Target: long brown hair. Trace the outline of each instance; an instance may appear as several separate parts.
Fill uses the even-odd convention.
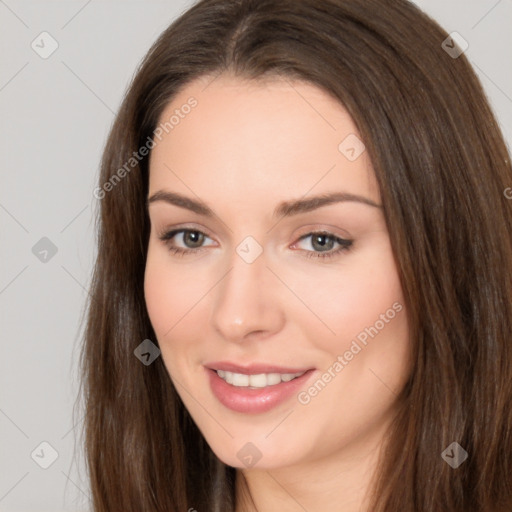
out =
[[[464,54],[455,59],[441,47],[448,34],[414,5],[404,0],[199,0],[164,31],[145,57],[126,94],[105,147],[99,182],[98,247],[81,358],[85,450],[95,512],[129,511],[234,511],[236,471],[216,458],[186,411],[160,357],[147,367],[134,356],[134,350],[146,338],[157,344],[145,307],[143,284],[149,228],[146,200],[148,189],[148,157],[126,164],[152,136],[164,108],[187,83],[201,76],[214,76],[225,71],[253,80],[271,77],[305,80],[332,94],[350,113],[365,143],[379,183],[387,224],[407,307],[414,361],[412,375],[397,400],[401,404],[388,438],[370,509],[375,512],[512,511],[512,202],[505,192],[512,184],[512,171],[506,145],[480,84]],[[455,441],[469,454],[467,460],[455,469],[444,461],[441,453]]]

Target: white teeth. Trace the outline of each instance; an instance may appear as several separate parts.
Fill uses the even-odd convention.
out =
[[[233,386],[241,387],[245,387],[249,385],[249,375],[243,374],[233,373],[232,382]]]
[[[281,381],[281,375],[276,373],[269,373],[271,374],[267,374],[267,385],[272,385],[279,384]]]
[[[229,384],[238,387],[242,387],[261,388],[278,384],[282,382],[288,382],[304,374],[305,372],[281,374],[276,373],[262,374],[257,374],[251,375],[234,373],[229,371],[217,370],[218,375]]]
[[[252,387],[265,387],[267,384],[267,378],[265,374],[258,374],[256,375],[250,375],[249,380],[249,385]]]

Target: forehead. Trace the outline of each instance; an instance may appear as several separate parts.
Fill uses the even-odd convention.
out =
[[[167,106],[160,117],[161,136],[152,150],[150,164],[150,194],[161,189],[166,189],[195,194],[213,201],[239,200],[241,192],[245,195],[244,203],[261,200],[267,201],[301,197],[310,192],[316,194],[341,190],[351,193],[364,195],[378,202],[379,194],[371,164],[353,121],[341,103],[323,90],[309,83],[280,78],[262,81],[251,81],[230,75],[221,75],[217,77],[202,77],[189,84],[179,92]]]

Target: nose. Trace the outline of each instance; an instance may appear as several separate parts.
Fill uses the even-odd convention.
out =
[[[230,270],[215,289],[212,319],[214,328],[224,339],[234,342],[240,342],[250,339],[268,337],[282,329],[285,319],[282,301],[278,298],[278,289],[275,277],[266,267],[264,253],[251,263],[244,261],[238,254],[234,253],[231,262]]]

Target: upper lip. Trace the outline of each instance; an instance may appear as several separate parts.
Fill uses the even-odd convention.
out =
[[[310,367],[288,367],[273,365],[266,363],[252,363],[248,365],[241,365],[226,361],[219,361],[206,364],[205,367],[214,370],[221,370],[235,373],[251,375],[275,373],[284,374],[302,373],[314,369]]]

